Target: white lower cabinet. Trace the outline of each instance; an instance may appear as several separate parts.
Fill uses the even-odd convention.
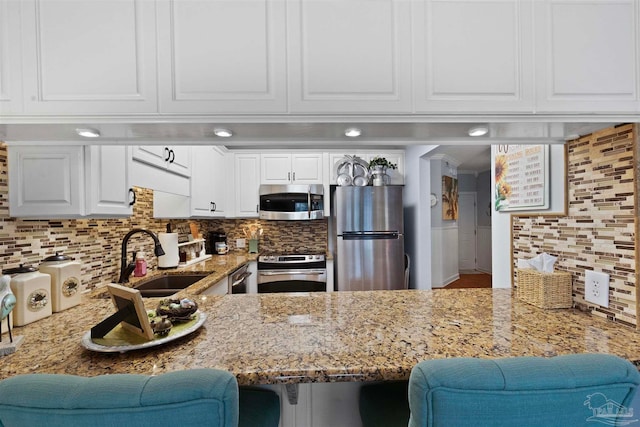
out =
[[[241,154],[235,154],[234,164],[235,190],[235,217],[258,217],[259,203],[260,169],[260,154],[254,153],[245,153]]]
[[[9,206],[11,216],[22,218],[73,218],[90,216],[99,217],[131,216],[131,193],[129,184],[127,148],[122,146],[96,147],[53,145],[45,146],[9,145],[8,150],[9,178]]]
[[[224,295],[228,294],[228,276],[221,279],[215,284],[203,291],[200,295]]]

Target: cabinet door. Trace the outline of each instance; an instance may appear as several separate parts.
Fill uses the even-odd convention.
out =
[[[211,166],[212,170],[212,180],[209,184],[212,190],[212,200],[214,203],[214,217],[224,217],[228,215],[229,211],[227,200],[228,194],[233,191],[233,188],[229,188],[231,181],[229,173],[233,169],[229,163],[229,155],[223,147],[211,147],[212,153],[212,161]]]
[[[20,3],[15,1],[7,0],[0,0],[0,116],[7,114],[18,113],[22,112],[22,73],[20,53],[21,49],[20,44],[19,30],[20,20]]]
[[[84,214],[84,187],[83,146],[8,146],[9,183],[9,212],[11,217],[29,217],[44,218],[77,217]]]
[[[202,295],[224,295],[228,294],[228,276],[221,279],[213,285],[200,293]]]
[[[411,101],[411,27],[410,23],[411,3],[403,0],[294,0],[287,4],[289,80],[289,99],[291,112],[410,112],[412,108]]]
[[[270,153],[261,155],[261,184],[288,184],[292,182],[291,167],[291,154],[282,153],[274,154]]]
[[[565,1],[554,0],[535,1],[536,45],[537,110],[543,112],[607,112],[618,111],[635,112],[640,111],[639,81],[640,77],[639,63],[640,53],[638,34],[640,33],[639,2],[632,0],[606,1],[596,0]]]
[[[236,217],[258,217],[259,199],[260,171],[260,154],[235,154],[235,181],[236,185],[235,192],[235,209]]]
[[[156,81],[155,26],[155,2],[144,0],[101,0],[91,1],[39,0],[22,0],[22,46],[24,70],[24,99],[26,112],[38,114],[138,113],[157,112]]]
[[[85,167],[87,192],[86,197],[87,205],[85,214],[95,216],[130,216],[132,212],[132,190],[129,183],[129,176],[130,170],[128,162],[127,146],[86,146],[85,151]]]
[[[192,157],[191,152],[192,146],[169,146],[170,159],[167,164],[168,170],[176,174],[188,177],[191,175],[191,165]]]
[[[323,184],[323,159],[322,154],[312,153],[306,154],[298,153],[291,156],[292,183],[297,184]]]
[[[159,168],[164,170],[168,170],[181,176],[189,177],[191,173],[191,147],[186,146],[149,145],[151,146],[135,146],[132,153],[133,159]]]
[[[474,113],[479,111],[512,112],[516,111],[533,112],[533,70],[532,15],[530,2],[521,0],[459,0],[420,0],[413,2],[414,54],[414,90],[416,112],[441,112],[450,111]]]
[[[226,167],[224,154],[218,147],[202,146],[192,146],[192,151],[193,159],[191,181],[191,216],[196,217],[224,217],[225,213],[226,183],[230,180],[226,180]]]
[[[160,101],[160,113],[231,113],[286,112],[286,51],[285,2],[280,0],[191,0],[173,1],[163,0],[158,3],[158,50]]]

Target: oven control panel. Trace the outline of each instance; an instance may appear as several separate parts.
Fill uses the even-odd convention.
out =
[[[321,255],[264,255],[259,257],[258,260],[259,262],[270,263],[281,263],[285,264],[294,263],[325,262],[325,254]]]

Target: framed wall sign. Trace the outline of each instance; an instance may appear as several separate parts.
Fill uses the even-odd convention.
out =
[[[442,176],[442,220],[458,220],[458,179],[450,176]]]
[[[549,145],[498,145],[495,160],[495,202],[494,206],[496,211],[511,211],[541,209],[549,209]]]

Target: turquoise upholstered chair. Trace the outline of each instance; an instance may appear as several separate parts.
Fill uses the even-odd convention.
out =
[[[625,425],[623,420],[637,420],[640,415],[630,413],[630,405],[640,380],[640,374],[631,363],[615,356],[600,354],[577,354],[550,358],[522,357],[491,360],[483,359],[459,358],[424,361],[414,367],[410,377],[408,391],[411,414],[409,427],[463,427],[501,426],[524,427],[557,426],[562,427],[605,425]]]
[[[520,357],[491,360],[487,359],[457,358],[424,361],[413,368],[409,382],[403,381],[364,384],[360,391],[360,413],[364,427],[407,427],[433,427],[482,426],[543,427],[555,426],[564,427],[602,425],[606,414],[596,414],[603,404],[628,409],[640,380],[640,374],[631,363],[615,356],[599,354],[580,354],[548,358]],[[640,419],[639,413],[632,419]]]
[[[239,401],[243,400],[243,409],[249,414],[242,426],[277,426],[279,418],[279,399],[275,393],[266,391],[257,396],[251,391],[240,399],[236,378],[229,372],[211,369],[194,369],[153,376],[118,374],[91,377],[45,374],[20,375],[0,381],[0,427],[16,427],[45,425],[49,427],[75,426],[116,427],[130,426],[177,427],[197,426],[236,427],[239,421]],[[267,419],[254,415],[265,413]],[[277,421],[273,423],[273,415],[277,413]]]

